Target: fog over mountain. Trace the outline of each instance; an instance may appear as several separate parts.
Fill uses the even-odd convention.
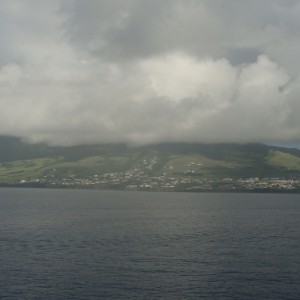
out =
[[[20,137],[29,142],[45,142],[52,145],[69,145],[93,143],[124,142],[131,144],[142,144],[162,142],[257,142],[296,143],[300,141],[300,79],[299,75],[300,65],[300,1],[288,0],[253,0],[249,1],[227,0],[88,0],[1,0],[0,6],[0,134]]]

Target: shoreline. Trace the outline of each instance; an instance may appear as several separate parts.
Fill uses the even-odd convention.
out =
[[[1,183],[0,188],[7,188],[30,189],[47,189],[52,190],[50,189],[65,190],[88,190],[107,191],[130,192],[147,192],[152,193],[150,192],[177,193],[239,193],[256,194],[254,193],[261,194],[300,194],[300,189],[287,190],[281,189],[163,189],[159,190],[159,189],[155,190],[143,189],[132,189],[110,188],[112,187],[105,188],[101,188],[86,186],[62,186],[56,185],[58,186],[52,186],[45,184],[38,183],[34,184],[35,183],[27,184],[5,184]]]

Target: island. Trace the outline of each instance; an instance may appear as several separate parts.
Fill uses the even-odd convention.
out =
[[[95,145],[84,145],[65,147],[56,147],[43,144],[28,144],[16,138],[8,137],[0,137],[0,186],[5,187],[74,188],[84,188],[141,191],[205,192],[300,192],[300,150],[261,144],[208,144],[168,143],[152,145],[134,146],[121,144]]]

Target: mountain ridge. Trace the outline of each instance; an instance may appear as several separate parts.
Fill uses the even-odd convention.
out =
[[[246,152],[259,150],[260,151],[272,149],[276,150],[276,149],[293,155],[300,156],[300,149],[294,148],[288,148],[263,144],[264,143],[246,143],[242,144],[236,143],[213,143],[215,144],[177,142],[171,143],[161,143],[138,146],[133,147],[129,147],[122,143],[116,144],[97,144],[69,146],[50,146],[44,143],[35,143],[37,144],[23,142],[20,138],[7,136],[0,136],[0,162],[4,162],[23,159],[29,159],[43,157],[50,155],[65,155],[68,160],[76,159],[98,154],[104,154],[109,151],[113,153],[122,153],[131,152],[137,149],[141,150],[150,149],[157,150],[163,153],[166,152],[172,152],[179,154],[203,152],[210,156],[215,156],[221,152],[215,149],[222,147],[225,150],[233,150],[237,148]]]

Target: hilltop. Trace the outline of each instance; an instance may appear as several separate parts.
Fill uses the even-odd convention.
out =
[[[203,144],[169,143],[136,147],[129,147],[123,144],[111,145],[84,145],[68,147],[53,147],[43,144],[27,144],[16,138],[8,137],[0,137],[0,185],[5,186],[71,187],[84,188],[142,190],[198,191],[298,191],[300,187],[300,150],[257,144]]]

